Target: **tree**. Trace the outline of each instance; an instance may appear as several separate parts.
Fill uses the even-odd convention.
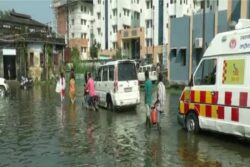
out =
[[[94,41],[90,48],[90,57],[93,59],[98,57],[98,54],[101,46],[100,43],[95,42],[97,41]]]
[[[45,62],[46,72],[47,70],[46,76],[47,81],[50,77],[50,71],[52,70],[53,73],[53,58],[52,45],[50,44],[45,44],[45,50],[46,58],[47,62]]]
[[[75,71],[77,67],[79,62],[80,62],[80,55],[78,49],[74,47],[71,52],[72,58],[73,67],[75,68]]]
[[[6,10],[4,11],[0,11],[0,18],[3,18],[10,15],[10,10]]]
[[[122,53],[121,48],[118,48],[116,49],[116,53],[113,58],[114,59],[118,60],[116,59],[122,59]]]

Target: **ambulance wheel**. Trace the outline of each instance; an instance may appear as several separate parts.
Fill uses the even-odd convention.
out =
[[[197,116],[194,112],[190,112],[187,116],[186,121],[186,128],[188,132],[192,132],[196,133],[199,132],[200,129],[199,124],[198,118]]]

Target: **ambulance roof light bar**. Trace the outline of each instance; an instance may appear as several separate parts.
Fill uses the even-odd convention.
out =
[[[239,19],[238,23],[235,25],[235,29],[238,30],[239,29],[250,28],[250,19]]]

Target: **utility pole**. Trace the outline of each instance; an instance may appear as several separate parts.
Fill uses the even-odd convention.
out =
[[[202,29],[202,52],[204,55],[205,49],[205,12],[206,4],[206,0],[204,0],[202,1],[203,5],[202,4],[203,8],[203,14]]]
[[[67,16],[67,45],[69,48],[69,0],[66,0],[66,4]]]

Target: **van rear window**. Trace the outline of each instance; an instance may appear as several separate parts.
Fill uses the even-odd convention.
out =
[[[118,66],[118,80],[121,81],[133,80],[137,80],[136,68],[134,63],[128,62],[121,62],[123,63],[119,63]]]

